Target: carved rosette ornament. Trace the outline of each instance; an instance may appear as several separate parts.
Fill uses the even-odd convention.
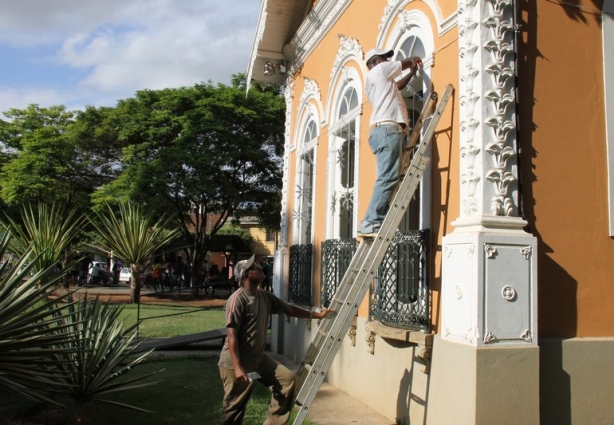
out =
[[[352,324],[349,328],[347,334],[350,340],[351,345],[354,346],[356,345],[356,342],[357,328],[356,324]]]
[[[368,353],[374,355],[376,334],[372,331],[368,331],[366,334],[365,339],[367,343],[367,351]]]
[[[514,0],[458,0],[459,49],[461,68],[459,97],[460,109],[461,201],[461,216],[493,215],[498,216],[518,216],[517,198],[516,149],[515,84]]]

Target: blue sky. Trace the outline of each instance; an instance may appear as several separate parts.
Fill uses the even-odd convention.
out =
[[[33,103],[41,106],[64,105],[70,110],[83,109],[86,105],[113,106],[120,99],[132,97],[137,90],[189,86],[208,80],[228,84],[233,73],[246,72],[256,31],[260,1],[248,0],[0,0],[0,113],[12,108],[24,108]]]

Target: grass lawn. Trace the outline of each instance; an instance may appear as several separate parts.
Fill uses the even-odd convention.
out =
[[[98,425],[136,425],[140,424],[159,425],[174,423],[185,425],[220,424],[221,402],[223,393],[217,365],[218,357],[206,357],[156,358],[134,369],[135,375],[163,369],[165,370],[147,381],[161,381],[156,385],[142,389],[116,394],[107,398],[155,412],[146,413],[98,402],[91,402],[78,407],[69,399],[56,399],[70,407],[65,409],[45,404],[31,402],[13,395],[0,392],[0,424],[27,425],[93,424]],[[270,399],[270,392],[263,385],[257,385],[246,413],[244,425],[260,425],[264,420]]]
[[[126,304],[120,317],[124,322],[125,325],[131,325],[137,322],[137,316],[141,321],[139,328],[139,338],[154,337],[172,337],[197,333],[217,329],[224,328],[225,324],[224,312],[221,307],[213,308],[204,307],[168,306],[162,306],[145,304],[141,304],[140,308],[135,304]]]

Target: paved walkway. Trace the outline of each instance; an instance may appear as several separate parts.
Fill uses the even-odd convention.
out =
[[[316,425],[346,425],[350,424],[367,425],[394,425],[394,421],[383,416],[366,405],[324,381],[313,402],[307,417],[310,422]],[[158,350],[151,355],[164,356],[188,355],[218,356],[221,348],[219,341],[194,343],[185,349],[167,350],[169,351]],[[109,295],[124,294],[129,294],[130,290],[128,285],[121,284],[117,286],[90,286],[79,288],[79,292],[87,290],[89,294]],[[295,371],[300,367],[285,356],[269,352],[269,354],[291,370]],[[143,287],[142,293],[149,294],[154,291]]]

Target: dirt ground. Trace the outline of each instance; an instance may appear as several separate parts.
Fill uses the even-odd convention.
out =
[[[144,291],[141,295],[141,304],[168,305],[179,305],[197,307],[220,307],[224,305],[229,295],[228,291],[216,291],[214,295],[200,293],[198,297],[194,297],[190,292],[188,288],[180,292],[151,293]],[[130,303],[130,297],[129,288],[122,288],[119,291],[117,287],[109,287],[70,288],[70,290],[78,289],[73,295],[80,298],[86,295],[91,299],[98,298],[102,300],[109,300],[115,303]],[[54,292],[55,296],[60,296],[66,292],[66,289],[62,288]]]

